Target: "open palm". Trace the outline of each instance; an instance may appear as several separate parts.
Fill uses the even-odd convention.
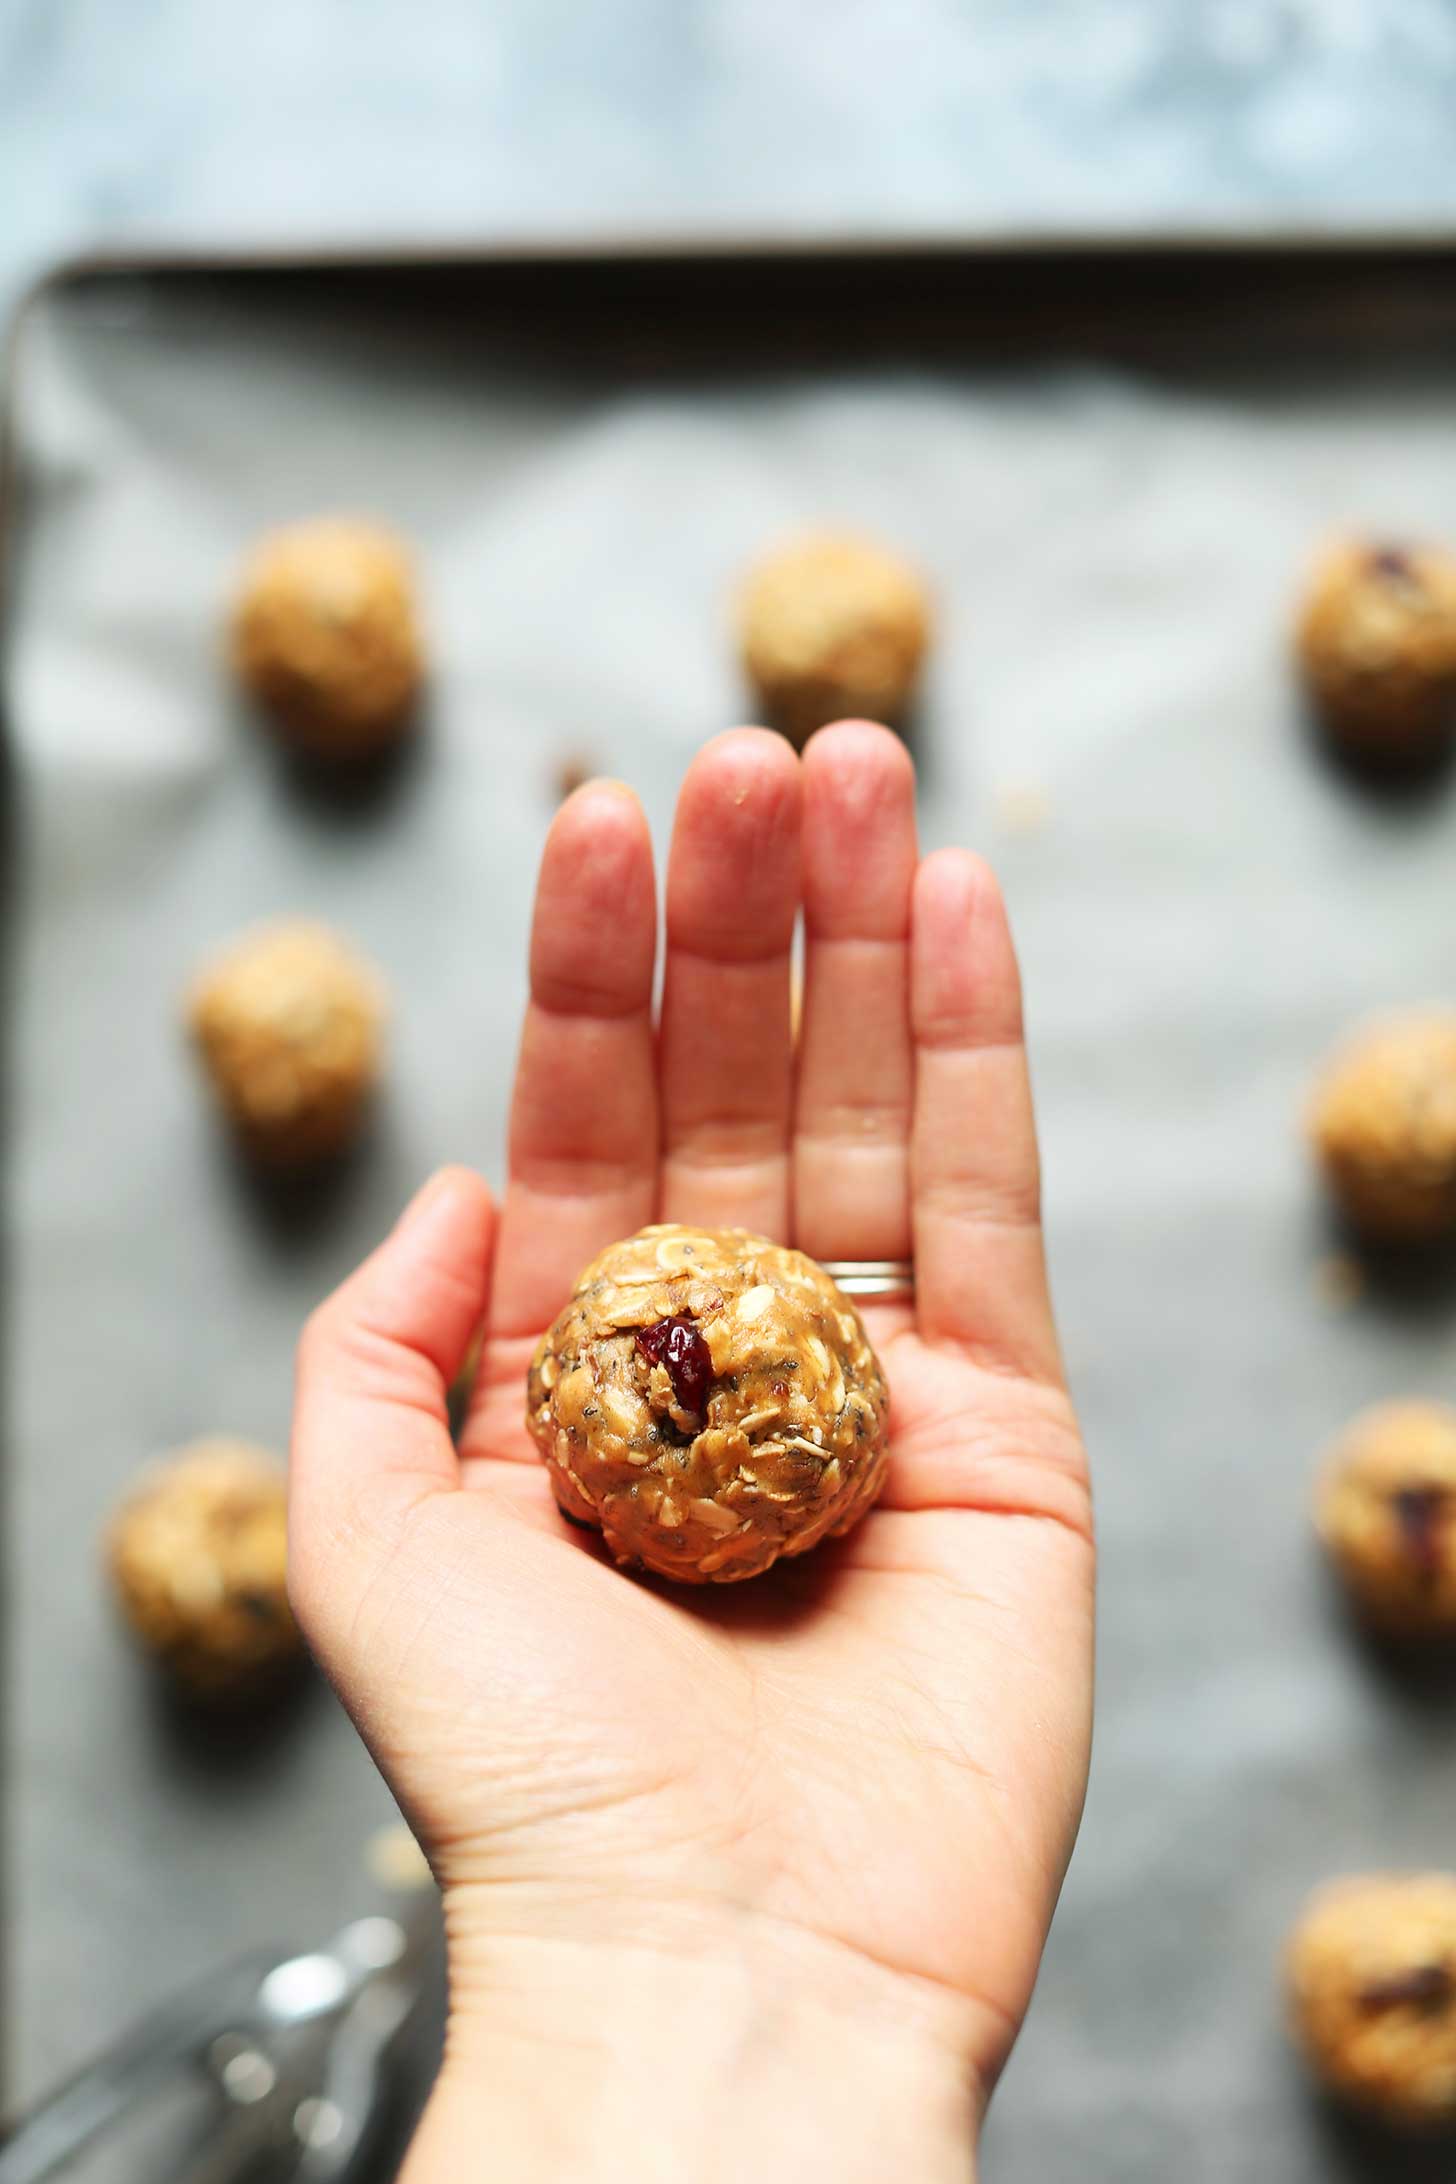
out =
[[[1024,2011],[1081,1807],[1089,1738],[1093,1559],[1085,1461],[1060,1367],[1042,1263],[1035,1146],[1014,957],[994,880],[968,852],[917,856],[911,762],[887,732],[858,722],[820,732],[801,761],[781,739],[743,729],[702,751],[682,787],[668,869],[663,1006],[654,1027],[657,908],[650,841],[637,802],[619,785],[590,784],[558,813],[542,862],[504,1208],[463,1169],[437,1176],[381,1249],[315,1316],[302,1344],[293,1465],[292,1582],[299,1617],[432,1857],[457,1936],[554,1936],[687,1952],[748,1932],[757,1952],[824,1961],[845,1981],[892,1979],[990,2085]],[[591,1255],[653,1218],[750,1228],[829,1259],[915,1258],[918,1300],[865,1315],[891,1385],[891,1462],[883,1499],[850,1536],[743,1585],[686,1589],[623,1574],[558,1513],[523,1423],[527,1358]],[[446,1428],[446,1388],[483,1316],[487,1330],[475,1400],[457,1451]],[[802,1034],[791,1030],[791,951],[800,911],[806,935]]]

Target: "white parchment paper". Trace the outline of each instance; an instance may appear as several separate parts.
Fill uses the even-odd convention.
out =
[[[700,739],[745,714],[724,625],[727,587],[760,543],[805,522],[846,519],[886,533],[933,573],[944,624],[919,732],[925,837],[987,847],[1006,880],[1025,962],[1057,1301],[1097,1473],[1104,1556],[1097,1753],[1087,1819],[1031,2017],[989,2124],[986,2177],[1049,2184],[1272,2184],[1456,2173],[1335,2128],[1311,2105],[1282,2045],[1274,1965],[1305,1888],[1334,1868],[1451,1860],[1456,1848],[1456,1720],[1451,1693],[1389,1674],[1353,1641],[1326,1593],[1307,1532],[1307,1485],[1319,1447],[1356,1406],[1406,1390],[1456,1396],[1456,1302],[1449,1285],[1373,1283],[1343,1311],[1320,1300],[1316,1271],[1330,1244],[1296,1131],[1310,1070],[1354,1016],[1456,985],[1456,800],[1374,798],[1327,768],[1301,731],[1284,664],[1290,583],[1314,537],[1337,522],[1456,533],[1451,362],[1262,361],[1249,328],[1201,369],[1124,373],[1071,359],[742,381],[517,368],[435,323],[124,279],[49,293],[22,337],[6,708],[17,783],[10,1057],[8,1406],[11,2092],[28,2098],[181,1976],[268,1934],[305,1941],[359,1905],[359,1846],[389,1806],[345,1719],[322,1692],[248,1754],[198,1751],[163,1719],[115,1632],[96,1577],[97,1531],[136,1464],[208,1429],[284,1439],[295,1327],[439,1159],[474,1160],[498,1179],[534,863],[568,749],[635,782],[663,839],[677,777]],[[265,524],[332,507],[373,509],[417,542],[435,666],[429,733],[381,795],[345,809],[299,791],[226,687],[218,626],[238,557]],[[200,953],[250,919],[288,909],[327,915],[380,961],[398,997],[389,1093],[368,1157],[304,1218],[261,1204],[221,1148],[177,1034],[178,992]]]

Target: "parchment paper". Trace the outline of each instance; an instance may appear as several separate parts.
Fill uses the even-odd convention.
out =
[[[359,1846],[390,1807],[344,1717],[320,1690],[251,1754],[201,1753],[170,1729],[113,1629],[96,1577],[97,1531],[135,1466],[154,1450],[215,1428],[283,1441],[295,1327],[439,1159],[473,1160],[498,1179],[533,869],[565,751],[631,778],[663,839],[677,778],[699,740],[746,713],[725,633],[726,589],[759,544],[806,521],[851,519],[896,539],[934,574],[944,625],[919,731],[925,837],[988,847],[1005,876],[1025,962],[1057,1301],[1097,1472],[1103,1551],[1098,1742],[1088,1815],[1028,2027],[992,2111],[985,2176],[1047,2184],[1237,2184],[1456,2174],[1437,2153],[1405,2157],[1331,2124],[1309,2100],[1281,2040],[1274,1959],[1306,1888],[1335,1868],[1452,1860],[1456,1839],[1452,1693],[1388,1673],[1351,1637],[1325,1590],[1307,1529],[1307,1487],[1319,1447],[1358,1405],[1406,1390],[1456,1396],[1451,1286],[1374,1281],[1343,1311],[1320,1300],[1316,1270],[1331,1245],[1296,1130],[1315,1062],[1363,1010],[1453,992],[1456,804],[1442,787],[1409,801],[1373,797],[1324,765],[1300,729],[1283,655],[1291,581],[1313,539],[1333,523],[1456,531],[1451,359],[1282,363],[1244,326],[1198,368],[1123,372],[1072,359],[753,378],[598,376],[585,364],[521,367],[441,325],[288,297],[120,280],[48,294],[23,334],[7,709],[18,783],[9,1150],[9,1811],[12,2093],[29,2098],[175,1981],[263,1934],[306,1940],[359,1907]],[[334,506],[371,508],[417,541],[436,671],[428,736],[380,794],[344,808],[299,789],[231,696],[216,657],[219,620],[239,555],[265,524]],[[389,1096],[369,1153],[330,1195],[288,1220],[251,1192],[221,1147],[177,1034],[177,993],[201,952],[255,916],[298,908],[334,918],[380,961],[398,996]]]

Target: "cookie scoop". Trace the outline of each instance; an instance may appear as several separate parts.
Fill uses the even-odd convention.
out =
[[[616,1559],[686,1583],[729,1582],[753,1576],[852,1527],[878,1496],[886,1469],[888,1396],[882,1370],[853,1305],[819,1266],[799,1252],[742,1231],[658,1225],[611,1246],[584,1270],[569,1303],[539,1344],[528,1375],[527,1422],[564,1513],[599,1528]]]

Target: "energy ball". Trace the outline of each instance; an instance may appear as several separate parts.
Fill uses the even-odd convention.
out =
[[[1356,1419],[1332,1451],[1317,1489],[1316,1521],[1320,1537],[1356,1605],[1371,1623],[1395,1635],[1456,1637],[1456,1411],[1436,1403],[1409,1401],[1379,1406]]]
[[[371,756],[404,732],[423,675],[410,561],[402,545],[385,530],[360,521],[327,518],[282,530],[263,540],[244,571],[232,623],[232,655],[241,680],[271,713],[288,740],[314,757],[350,761]]]
[[[1432,756],[1449,737],[1456,690],[1456,556],[1430,546],[1341,541],[1326,548],[1313,569],[1299,615],[1296,638],[1299,659],[1313,701],[1330,738],[1359,757],[1405,765]]]
[[[286,1493],[283,1472],[268,1453],[243,1441],[205,1439],[150,1468],[111,1522],[107,1544],[107,1562],[123,1615],[136,1638],[172,1674],[183,1689],[197,1697],[245,1697],[273,1681],[301,1655],[301,1641],[289,1607],[286,1588]]]
[[[347,1149],[359,1130],[381,1067],[384,990],[379,977],[323,925],[299,921],[269,925],[246,934],[199,976],[188,1000],[188,1025],[219,1104],[248,1151],[265,1164],[289,1166],[329,1157]]]
[[[844,716],[862,716],[893,724],[904,717],[912,703],[931,630],[932,612],[927,589],[914,569],[873,541],[846,534],[817,534],[789,544],[762,560],[746,581],[739,603],[739,630],[743,664],[767,718],[800,747],[819,726]]]
[[[802,1254],[741,1231],[662,1225],[644,1229],[594,1259],[536,1352],[528,1377],[527,1425],[547,1466],[558,1501],[567,1516],[599,1527],[616,1559],[689,1583],[746,1579],[853,1526],[875,1500],[885,1476],[888,1397],[883,1375],[856,1310],[823,1270]]]
[[[1456,1231],[1456,1013],[1434,1009],[1367,1024],[1327,1066],[1311,1105],[1308,1128],[1313,1147],[1331,1192],[1352,1225],[1376,1241],[1415,1242],[1438,1240]]]
[[[1333,2093],[1392,2122],[1431,2127],[1456,2125],[1456,1874],[1354,1876],[1326,1885],[1310,1901],[1288,1944],[1286,1972],[1292,2030],[1313,2069]]]

